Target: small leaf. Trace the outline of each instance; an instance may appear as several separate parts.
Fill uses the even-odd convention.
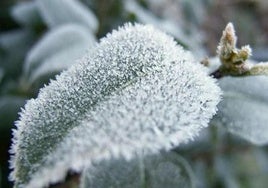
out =
[[[74,24],[69,24],[51,30],[29,51],[26,60],[24,67],[24,71],[27,78],[30,73],[36,75],[31,77],[37,78],[40,74],[42,66],[46,67],[51,66],[49,70],[53,70],[53,67],[57,67],[56,71],[59,71],[60,67],[64,68],[68,67],[71,63],[70,62],[74,63],[77,57],[77,52],[81,55],[87,49],[95,44],[95,37],[88,31],[82,26]],[[65,59],[59,59],[60,54],[64,53],[64,50],[66,55]],[[43,72],[49,71],[47,67]],[[59,61],[57,63],[53,58]],[[69,60],[66,63],[65,60],[67,59]],[[78,45],[78,49],[74,49],[77,47]],[[66,54],[71,52],[72,50],[71,54]],[[34,72],[37,70],[37,73]]]
[[[28,101],[17,124],[18,129],[14,133],[14,143],[10,152],[15,154],[10,166],[15,169],[10,177],[15,181],[15,187],[42,187],[63,180],[69,170],[80,172],[94,163],[121,157],[129,160],[135,158],[138,153],[150,154],[159,152],[161,150],[168,150],[192,139],[198,134],[199,130],[207,126],[210,118],[216,113],[216,106],[219,101],[220,91],[212,78],[208,77],[203,67],[195,62],[190,53],[183,50],[172,38],[150,26],[134,25],[127,25],[104,38],[86,57],[59,76],[47,86],[41,90],[37,98]]]
[[[27,2],[20,2],[13,6],[11,12],[12,17],[19,23],[22,25],[27,26],[35,26],[40,24],[41,22],[42,24],[42,19],[41,19],[39,11],[37,7],[37,3],[34,1],[31,1]]]
[[[233,78],[227,77],[220,79],[220,86],[224,92],[223,99],[218,106],[219,111],[213,121],[217,125],[222,125],[226,127],[229,131],[255,144],[259,145],[263,145],[268,143],[268,125],[267,127],[268,119],[268,77],[264,76],[254,76],[250,77]]]
[[[74,24],[79,24],[83,25],[89,29],[90,31],[94,32],[96,31],[98,27],[98,23],[97,19],[93,13],[84,5],[79,1],[77,0],[37,0],[38,7],[40,11],[42,17],[49,27],[54,27],[59,26],[63,24],[73,23]]]
[[[131,161],[127,161],[123,159],[114,160],[110,161],[106,161],[102,163],[94,165],[92,167],[85,170],[82,175],[81,188],[96,188],[94,187],[103,188],[111,187],[122,188],[138,188],[143,187],[160,188],[164,187],[173,188],[186,188],[193,187],[192,178],[188,171],[188,165],[178,154],[171,152],[167,153],[163,153],[156,155],[148,155],[145,159],[139,158],[132,159]]]

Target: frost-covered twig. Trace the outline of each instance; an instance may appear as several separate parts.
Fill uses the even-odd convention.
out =
[[[266,63],[254,64],[248,61],[248,60],[252,53],[252,51],[249,45],[244,46],[239,49],[236,46],[237,40],[237,36],[235,35],[235,31],[234,27],[232,23],[228,23],[224,31],[223,32],[220,42],[217,49],[217,53],[219,57],[221,62],[221,66],[217,70],[210,74],[215,78],[220,78],[227,75],[236,76],[259,75],[268,75],[268,63]]]

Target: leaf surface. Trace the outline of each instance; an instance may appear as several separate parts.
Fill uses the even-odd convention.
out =
[[[109,34],[84,58],[77,64],[65,71],[47,86],[41,90],[37,98],[28,101],[17,124],[14,141],[11,152],[16,154],[11,165],[14,169],[11,177],[15,182],[17,187],[42,187],[63,180],[69,170],[80,172],[93,163],[122,157],[128,160],[133,159],[142,151],[146,154],[156,153],[162,150],[168,150],[192,139],[198,134],[199,130],[208,125],[209,119],[216,113],[216,106],[219,101],[220,90],[212,78],[208,77],[202,65],[196,64],[190,53],[177,46],[172,38],[150,26],[136,25],[127,25]]]

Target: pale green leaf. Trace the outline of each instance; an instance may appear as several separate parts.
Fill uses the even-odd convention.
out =
[[[177,154],[173,152],[163,153],[156,155],[148,155],[145,159],[137,157],[129,161],[124,160],[126,159],[121,159],[106,161],[100,164],[93,165],[93,166],[83,171],[81,184],[80,188],[113,188],[140,188],[144,187],[157,188],[161,188],[165,187],[172,188],[190,188],[195,186],[195,180],[189,165],[182,157]]]
[[[38,7],[40,11],[42,17],[49,27],[54,27],[59,26],[63,24],[73,23],[74,24],[79,24],[83,25],[88,28],[91,32],[95,32],[98,28],[98,23],[97,19],[90,9],[88,8],[78,0],[37,0]]]
[[[39,11],[37,7],[37,3],[34,1],[29,1],[25,2],[20,2],[13,6],[11,10],[11,14],[14,19],[20,24],[26,26],[36,26],[42,23],[42,19],[41,19]]]
[[[17,77],[21,72],[21,71],[23,64],[24,59],[27,52],[33,43],[36,37],[34,33],[28,30],[14,30],[14,31],[3,33],[0,34],[0,47],[3,51],[1,55],[1,63],[0,61],[1,66],[5,71],[5,75],[8,76],[15,76]]]
[[[94,36],[84,27],[80,25],[72,24],[68,24],[63,26],[53,29],[40,39],[40,40],[28,53],[24,67],[24,70],[26,77],[31,77],[31,81],[35,79],[43,74],[48,73],[48,71],[54,71],[53,68],[55,68],[55,71],[60,71],[66,68],[75,62],[75,61],[79,56],[81,57],[85,51],[94,45],[96,40]],[[65,56],[61,55],[65,53]]]
[[[259,145],[263,145],[268,143],[268,82],[268,76],[253,76],[249,77],[239,77],[241,78],[228,77],[222,78],[219,82],[221,87],[224,92],[223,99],[218,106],[219,111],[213,122],[218,125],[222,125],[226,127],[229,131],[255,144]]]
[[[46,76],[50,77],[66,69],[78,61],[78,59],[86,54],[86,52],[90,47],[90,43],[82,43],[80,44],[71,46],[61,51],[60,51],[54,55],[45,59],[40,66],[37,67],[32,73],[29,78],[29,83],[33,83],[37,81],[41,78]]]

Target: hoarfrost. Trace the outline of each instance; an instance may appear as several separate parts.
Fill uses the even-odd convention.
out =
[[[168,150],[194,138],[202,128],[207,126],[209,120],[216,112],[216,106],[219,101],[220,90],[212,78],[208,77],[202,65],[196,64],[190,53],[185,51],[175,43],[172,38],[150,26],[134,25],[127,24],[103,38],[94,50],[90,51],[88,55],[62,74],[40,91],[38,97],[27,102],[14,131],[14,138],[11,153],[15,154],[11,162],[11,166],[14,170],[11,175],[11,179],[15,181],[16,187],[40,187],[62,180],[69,170],[80,171],[94,163],[113,158],[123,157],[128,160],[136,157],[141,150],[146,154],[156,153],[163,149]]]

